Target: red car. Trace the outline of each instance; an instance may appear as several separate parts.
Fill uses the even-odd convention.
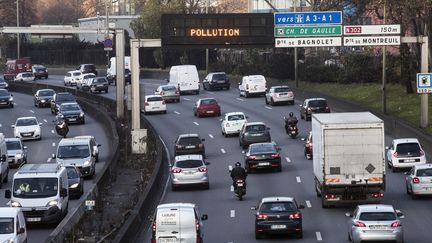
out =
[[[194,109],[193,107],[194,115],[195,116],[199,117],[206,116],[220,116],[221,114],[221,110],[219,105],[217,101],[213,98],[202,98],[204,99],[199,99],[195,104]]]
[[[309,132],[309,134],[307,138],[305,139],[304,152],[305,157],[309,160],[311,160],[313,157],[313,149],[312,136],[312,132]]]

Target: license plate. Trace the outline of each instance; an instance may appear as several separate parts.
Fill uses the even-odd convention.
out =
[[[289,94],[287,93],[280,93],[279,96],[287,96]]]
[[[207,111],[207,113],[214,113],[214,111]]]
[[[287,226],[285,225],[271,225],[271,229],[286,229]]]
[[[291,131],[291,134],[295,134],[295,131]]]
[[[177,242],[177,239],[176,238],[159,238],[158,241],[158,243],[170,243],[175,242],[173,243]]]
[[[152,107],[152,109],[159,109],[161,107]]]
[[[243,185],[243,183],[238,183],[237,186],[242,187]]]
[[[76,118],[70,118],[69,121],[76,121]]]
[[[191,149],[196,147],[193,145],[189,146],[184,147],[187,149]]]
[[[432,187],[424,187],[423,189],[427,191],[432,191]]]
[[[25,219],[29,222],[40,222],[41,220],[41,218],[27,218]]]
[[[31,133],[24,133],[23,136],[31,136]]]
[[[415,162],[415,159],[405,159],[404,162]]]
[[[369,226],[370,229],[379,230],[388,228],[384,225],[373,225]]]
[[[219,81],[216,82],[218,83],[225,83],[225,81],[223,80]]]
[[[271,164],[268,162],[262,162],[257,164],[260,166],[268,166]]]
[[[97,85],[97,87],[103,87],[103,85]]]
[[[1,102],[0,104],[7,104],[7,102]]]

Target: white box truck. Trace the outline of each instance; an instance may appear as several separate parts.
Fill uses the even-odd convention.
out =
[[[317,196],[321,196],[323,208],[334,206],[344,203],[379,203],[384,195],[385,187],[385,161],[384,122],[374,115],[369,112],[349,112],[347,113],[327,113],[313,114],[312,119],[313,153],[313,166],[315,185]]]
[[[108,65],[107,72],[107,79],[110,84],[113,83],[115,83],[116,79],[116,57],[111,57]],[[124,62],[125,66],[125,82],[127,82],[129,77],[129,83],[130,81],[131,66],[130,60],[130,56],[125,56]]]
[[[173,66],[170,68],[169,77],[169,84],[176,86],[181,94],[183,93],[190,92],[197,94],[199,94],[199,78],[197,69],[195,65],[176,65],[178,66]]]

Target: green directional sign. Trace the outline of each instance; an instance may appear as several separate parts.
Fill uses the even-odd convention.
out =
[[[341,36],[342,34],[342,26],[340,25],[317,25],[315,26],[292,26],[276,27],[274,28],[275,32],[274,33],[275,37],[290,37],[313,36]]]

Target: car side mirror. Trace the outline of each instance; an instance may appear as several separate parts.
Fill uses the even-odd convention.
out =
[[[101,144],[97,144],[97,147],[101,147]]]
[[[167,82],[169,82],[169,79],[163,79]]]
[[[23,146],[23,149],[26,150],[27,150],[28,147],[27,146]]]
[[[22,227],[18,229],[17,234],[21,234],[25,233],[25,228]]]
[[[306,139],[305,138],[301,138],[301,141],[305,141]]]
[[[405,175],[410,175],[410,172],[404,172]]]
[[[252,210],[257,210],[257,207],[256,206],[252,206],[251,209]]]
[[[218,120],[222,122],[223,120],[225,120],[221,118],[221,119]]]
[[[12,128],[15,128],[15,125],[11,125]]]
[[[201,217],[201,220],[207,220],[208,219],[208,215],[207,214],[203,214]]]
[[[5,162],[6,160],[6,156],[4,153],[0,158],[0,162]]]
[[[201,141],[205,141],[204,137],[203,139],[202,137]]]
[[[389,146],[385,146],[385,149],[388,150],[389,148]]]
[[[348,212],[344,214],[346,215],[344,216],[348,217],[352,217],[352,214]]]
[[[299,105],[299,107],[304,107],[301,105]]]
[[[404,214],[399,210],[395,210],[397,217],[402,218],[404,218]]]
[[[241,85],[240,81],[238,84],[239,85]]]
[[[281,147],[278,146],[276,147],[277,151],[281,151]]]
[[[302,204],[301,204],[297,207],[300,209],[304,209],[306,207]]]
[[[205,165],[210,165],[212,163],[205,161],[207,162],[204,162]]]
[[[11,190],[7,189],[6,191],[5,189],[5,197],[6,199],[10,199],[11,197]]]
[[[39,123],[39,126],[42,126],[43,124],[44,123]]]
[[[51,157],[52,159],[56,159],[56,155],[54,154],[52,154]]]
[[[247,119],[250,117],[246,116],[246,120]]]
[[[66,188],[62,188],[60,191],[60,195],[61,197],[65,197],[68,196],[68,190]]]
[[[270,127],[267,127],[267,130],[270,130]]]

